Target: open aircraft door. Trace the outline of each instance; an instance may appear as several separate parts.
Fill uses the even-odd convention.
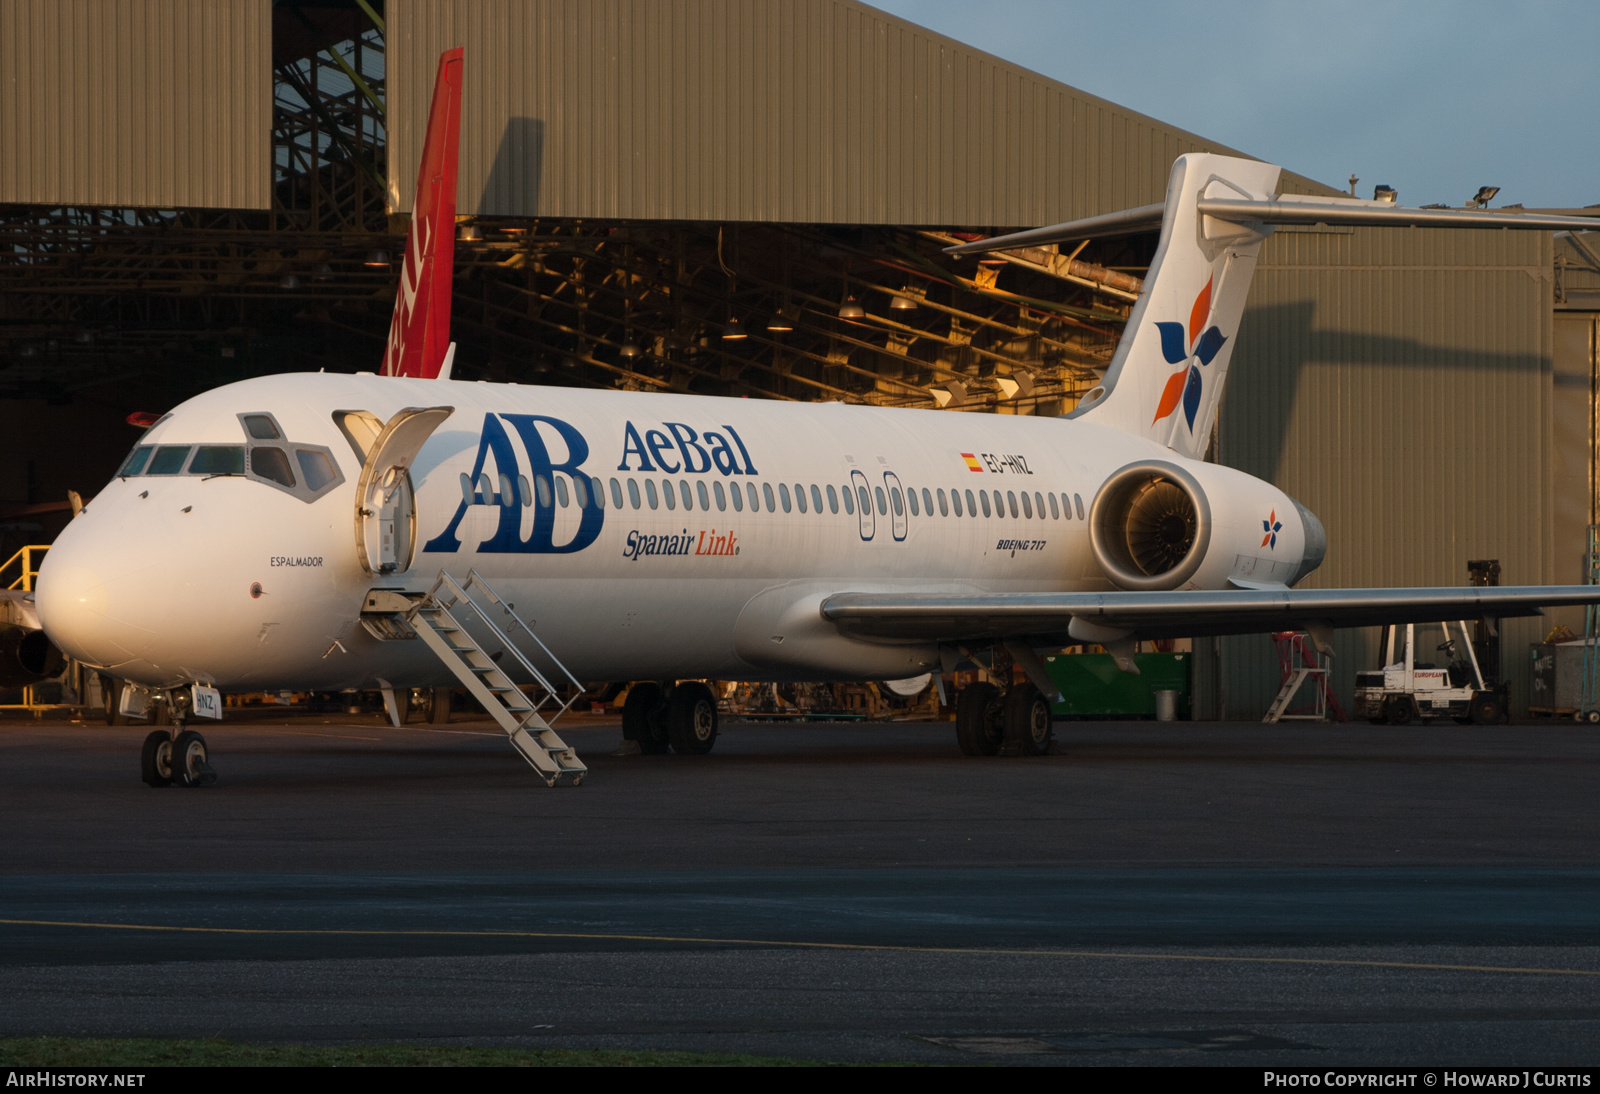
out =
[[[409,471],[420,449],[439,425],[453,413],[454,407],[400,409],[373,437],[377,417],[365,412],[340,412],[336,417],[352,444],[366,453],[356,495],[355,534],[358,557],[367,573],[382,575],[404,572],[410,567],[414,551],[416,531],[414,490]]]

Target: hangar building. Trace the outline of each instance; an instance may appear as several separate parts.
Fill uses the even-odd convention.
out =
[[[1108,363],[1154,247],[1154,236],[1092,241],[1077,253],[1024,252],[976,266],[944,257],[948,242],[1159,202],[1173,157],[1189,150],[1241,154],[850,0],[753,4],[708,0],[7,0],[0,16],[0,450],[0,533],[5,555],[66,519],[65,491],[95,491],[136,435],[123,419],[246,375],[293,370],[373,370],[382,352],[437,54],[466,47],[454,325],[458,377],[1044,415],[1068,411]],[[1499,559],[1504,583],[1579,582],[1587,575],[1586,529],[1596,521],[1596,318],[1600,313],[1600,244],[1535,232],[1281,228],[1263,250],[1214,444],[1214,458],[1275,482],[1320,515],[1329,532],[1328,558],[1311,585],[1465,585],[1468,559]],[[1266,637],[1201,642],[1196,661],[1197,715],[1258,718],[1277,686],[1277,666]],[[1515,707],[1526,706],[1525,653],[1553,621],[1507,620],[1502,630]],[[1376,658],[1375,635],[1340,633],[1336,689]],[[1343,193],[1286,170],[1285,192]]]

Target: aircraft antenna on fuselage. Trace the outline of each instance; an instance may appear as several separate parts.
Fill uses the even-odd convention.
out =
[[[450,331],[463,50],[459,47],[444,52],[440,57],[404,255],[400,265],[400,280],[381,375],[439,378],[443,371],[446,377]]]

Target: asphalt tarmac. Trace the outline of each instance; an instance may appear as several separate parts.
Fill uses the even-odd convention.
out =
[[[1573,726],[1415,728],[1062,722],[1060,755],[1035,759],[964,759],[947,724],[728,725],[710,757],[611,757],[619,727],[577,714],[566,734],[592,769],[582,788],[545,788],[488,723],[391,729],[376,719],[252,716],[205,730],[221,779],[209,790],[146,789],[136,775],[140,729],[29,723],[0,728],[0,1032],[471,1043],[757,1052],[821,1059],[981,1063],[1577,1065],[1600,1057],[1600,732]]]

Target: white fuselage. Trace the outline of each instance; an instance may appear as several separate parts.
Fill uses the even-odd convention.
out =
[[[115,478],[60,535],[40,574],[37,605],[49,636],[70,656],[151,688],[202,682],[228,691],[441,685],[453,678],[420,642],[378,642],[358,622],[368,589],[426,590],[442,568],[461,578],[474,568],[530,621],[543,641],[579,679],[856,679],[911,677],[939,662],[934,643],[876,643],[842,637],[816,608],[835,592],[905,591],[959,593],[1112,589],[1091,549],[1087,513],[1102,482],[1134,459],[1180,462],[1204,481],[1216,530],[1206,561],[1184,587],[1224,588],[1232,575],[1292,574],[1305,546],[1294,502],[1273,486],[1227,468],[1185,460],[1161,445],[1116,430],[1068,420],[349,375],[272,375],[227,386],[184,402],[139,442],[160,447],[248,444],[242,415],[271,414],[289,446],[319,447],[335,461],[340,479],[311,498],[240,474],[141,474]],[[333,416],[363,410],[384,422],[405,407],[454,407],[410,465],[416,508],[414,546],[405,570],[377,575],[363,567],[355,492],[363,461]],[[603,506],[581,505],[576,473],[604,490]],[[1271,513],[1281,527],[1268,546],[1262,528]]]

